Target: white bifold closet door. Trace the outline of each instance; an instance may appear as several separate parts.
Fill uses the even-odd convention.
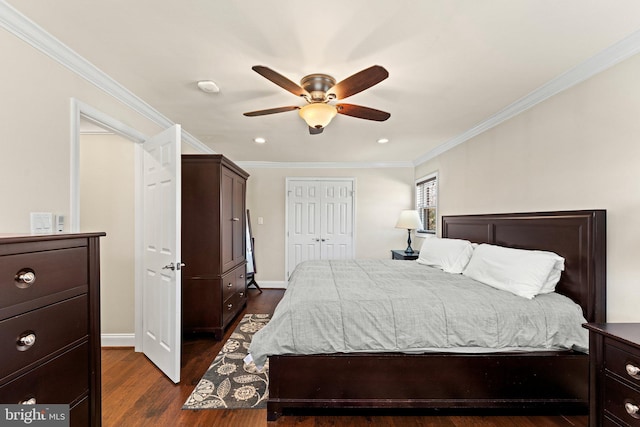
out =
[[[354,257],[353,231],[354,213],[354,181],[350,179],[331,180],[319,179],[288,179],[287,187],[287,279],[298,263],[308,260],[329,259],[348,259]]]

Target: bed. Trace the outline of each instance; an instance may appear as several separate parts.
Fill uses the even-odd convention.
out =
[[[429,352],[420,354],[363,352],[351,353],[273,355],[269,357],[270,381],[267,420],[275,420],[286,410],[296,408],[422,408],[445,409],[525,409],[549,412],[566,411],[587,413],[589,366],[587,353],[572,350],[554,351],[481,353]],[[606,212],[601,210],[555,212],[450,216],[442,217],[442,237],[523,249],[544,250],[554,252],[565,258],[565,269],[555,291],[569,298],[579,305],[586,321],[603,323],[606,319],[605,259],[606,255]]]

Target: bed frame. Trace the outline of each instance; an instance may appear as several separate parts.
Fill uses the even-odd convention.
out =
[[[273,421],[289,408],[400,408],[532,410],[553,413],[559,412],[587,413],[589,376],[588,355],[578,352],[557,352],[505,353],[475,354],[431,353],[417,355],[394,353],[327,354],[323,355],[278,355],[269,357],[270,381],[267,419]],[[442,217],[442,237],[466,239],[478,243],[488,243],[516,248],[554,251],[565,258],[565,270],[556,291],[571,298],[581,306],[588,322],[604,322],[606,318],[606,212],[602,210],[451,216]]]

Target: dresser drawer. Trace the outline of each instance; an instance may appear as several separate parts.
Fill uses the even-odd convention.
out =
[[[89,398],[85,398],[70,409],[70,420],[69,427],[85,427],[91,425],[90,418],[90,409]]]
[[[70,404],[78,399],[89,390],[89,359],[88,344],[84,343],[36,368],[0,387],[0,403],[10,403],[15,404],[34,399],[36,403],[63,404]]]
[[[605,416],[602,423],[601,427],[620,427],[621,425],[618,421],[614,421],[613,419],[608,416]]]
[[[18,304],[33,301],[50,295],[80,287],[84,288],[78,292],[86,292],[88,281],[87,248],[83,247],[72,248],[22,254],[6,255],[0,257],[0,314],[2,309]],[[46,303],[54,302],[47,299]]]
[[[605,414],[611,414],[629,426],[640,426],[640,410],[633,415],[628,412],[633,412],[635,408],[640,407],[640,391],[621,382],[607,375],[605,378],[604,391],[604,408]]]
[[[224,301],[222,309],[223,325],[226,326],[244,306],[246,303],[246,292],[242,291],[238,292],[226,300]]]
[[[77,297],[16,316],[0,322],[0,355],[2,355],[2,362],[0,366],[0,381],[8,375],[35,362],[64,347],[88,335],[88,303],[86,294]],[[35,339],[30,345],[29,338]],[[22,343],[18,342],[22,338]]]
[[[605,366],[607,370],[636,385],[640,391],[640,357],[637,352],[635,354],[631,353],[632,349],[620,348],[624,344],[613,345],[607,344],[605,348]]]
[[[245,292],[246,285],[245,266],[243,265],[235,269],[222,276],[222,283],[223,295],[222,300],[225,301],[233,295],[239,292]]]

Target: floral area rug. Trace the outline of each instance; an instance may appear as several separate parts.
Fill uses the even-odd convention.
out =
[[[262,372],[258,372],[254,363],[244,364],[243,359],[246,355],[253,334],[266,325],[270,318],[270,314],[245,314],[238,326],[233,332],[211,364],[207,371],[181,409],[257,409],[266,408],[268,396],[268,361]]]

